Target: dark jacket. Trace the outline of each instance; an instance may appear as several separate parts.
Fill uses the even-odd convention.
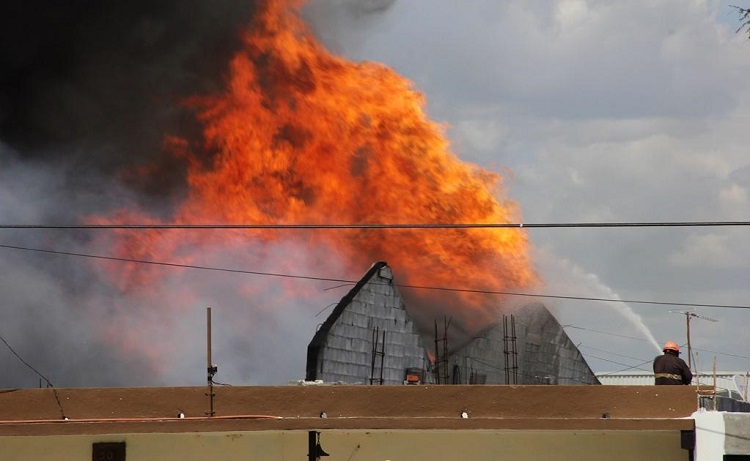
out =
[[[664,355],[658,356],[654,359],[653,366],[655,377],[655,385],[690,385],[693,375],[686,363],[681,358],[670,351],[665,351]]]

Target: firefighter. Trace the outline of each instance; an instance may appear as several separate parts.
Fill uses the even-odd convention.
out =
[[[680,352],[679,347],[675,342],[669,341],[665,343],[663,350],[663,355],[658,356],[654,359],[653,366],[655,381],[655,385],[690,385],[693,375],[687,364],[679,356]]]

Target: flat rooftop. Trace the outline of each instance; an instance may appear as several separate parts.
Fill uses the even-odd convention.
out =
[[[0,436],[238,431],[263,431],[355,429],[428,430],[436,429],[465,430],[694,430],[691,414],[697,410],[697,392],[693,386],[540,386],[472,385],[368,386],[358,385],[289,385],[285,386],[214,386],[213,417],[206,414],[212,409],[207,387],[78,388],[60,389],[0,389]],[[469,418],[460,417],[464,411]]]

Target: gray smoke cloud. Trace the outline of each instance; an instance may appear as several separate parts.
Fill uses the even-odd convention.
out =
[[[394,8],[397,0],[310,0],[303,11],[304,16],[314,32],[325,44],[330,51],[341,53],[346,50],[358,49],[388,16]]]
[[[182,169],[163,161],[161,180],[158,184],[125,184],[117,179],[122,170],[158,159],[165,134],[190,137],[197,128],[189,112],[179,102],[187,96],[213,92],[222,87],[227,62],[240,45],[240,31],[251,22],[256,2],[231,0],[136,1],[108,3],[76,0],[62,3],[51,1],[11,2],[0,17],[0,213],[5,224],[74,224],[91,215],[138,204],[155,213],[168,206],[171,195],[180,190]],[[102,283],[102,276],[90,259],[29,250],[48,249],[73,253],[97,254],[95,233],[1,229],[0,238],[0,289],[4,293],[0,306],[0,333],[11,348],[0,344],[0,357],[5,371],[0,375],[0,387],[30,387],[47,384],[22,359],[57,386],[109,386],[191,382],[165,364],[162,370],[153,369],[158,360],[148,357],[149,345],[124,352],[119,336],[131,335],[144,324],[141,320],[112,329],[111,319],[120,309],[138,316],[136,302]],[[168,331],[160,331],[156,343],[176,343]],[[162,325],[194,331],[183,323],[191,319]],[[205,368],[198,357],[195,370]]]

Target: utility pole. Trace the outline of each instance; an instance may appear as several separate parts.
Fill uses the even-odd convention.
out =
[[[685,315],[686,319],[686,330],[688,354],[688,367],[692,369],[692,352],[690,334],[690,322],[692,318],[699,318],[705,320],[713,322],[719,322],[716,319],[696,314],[696,313],[691,310],[684,311],[670,311],[670,313],[677,313]]]

